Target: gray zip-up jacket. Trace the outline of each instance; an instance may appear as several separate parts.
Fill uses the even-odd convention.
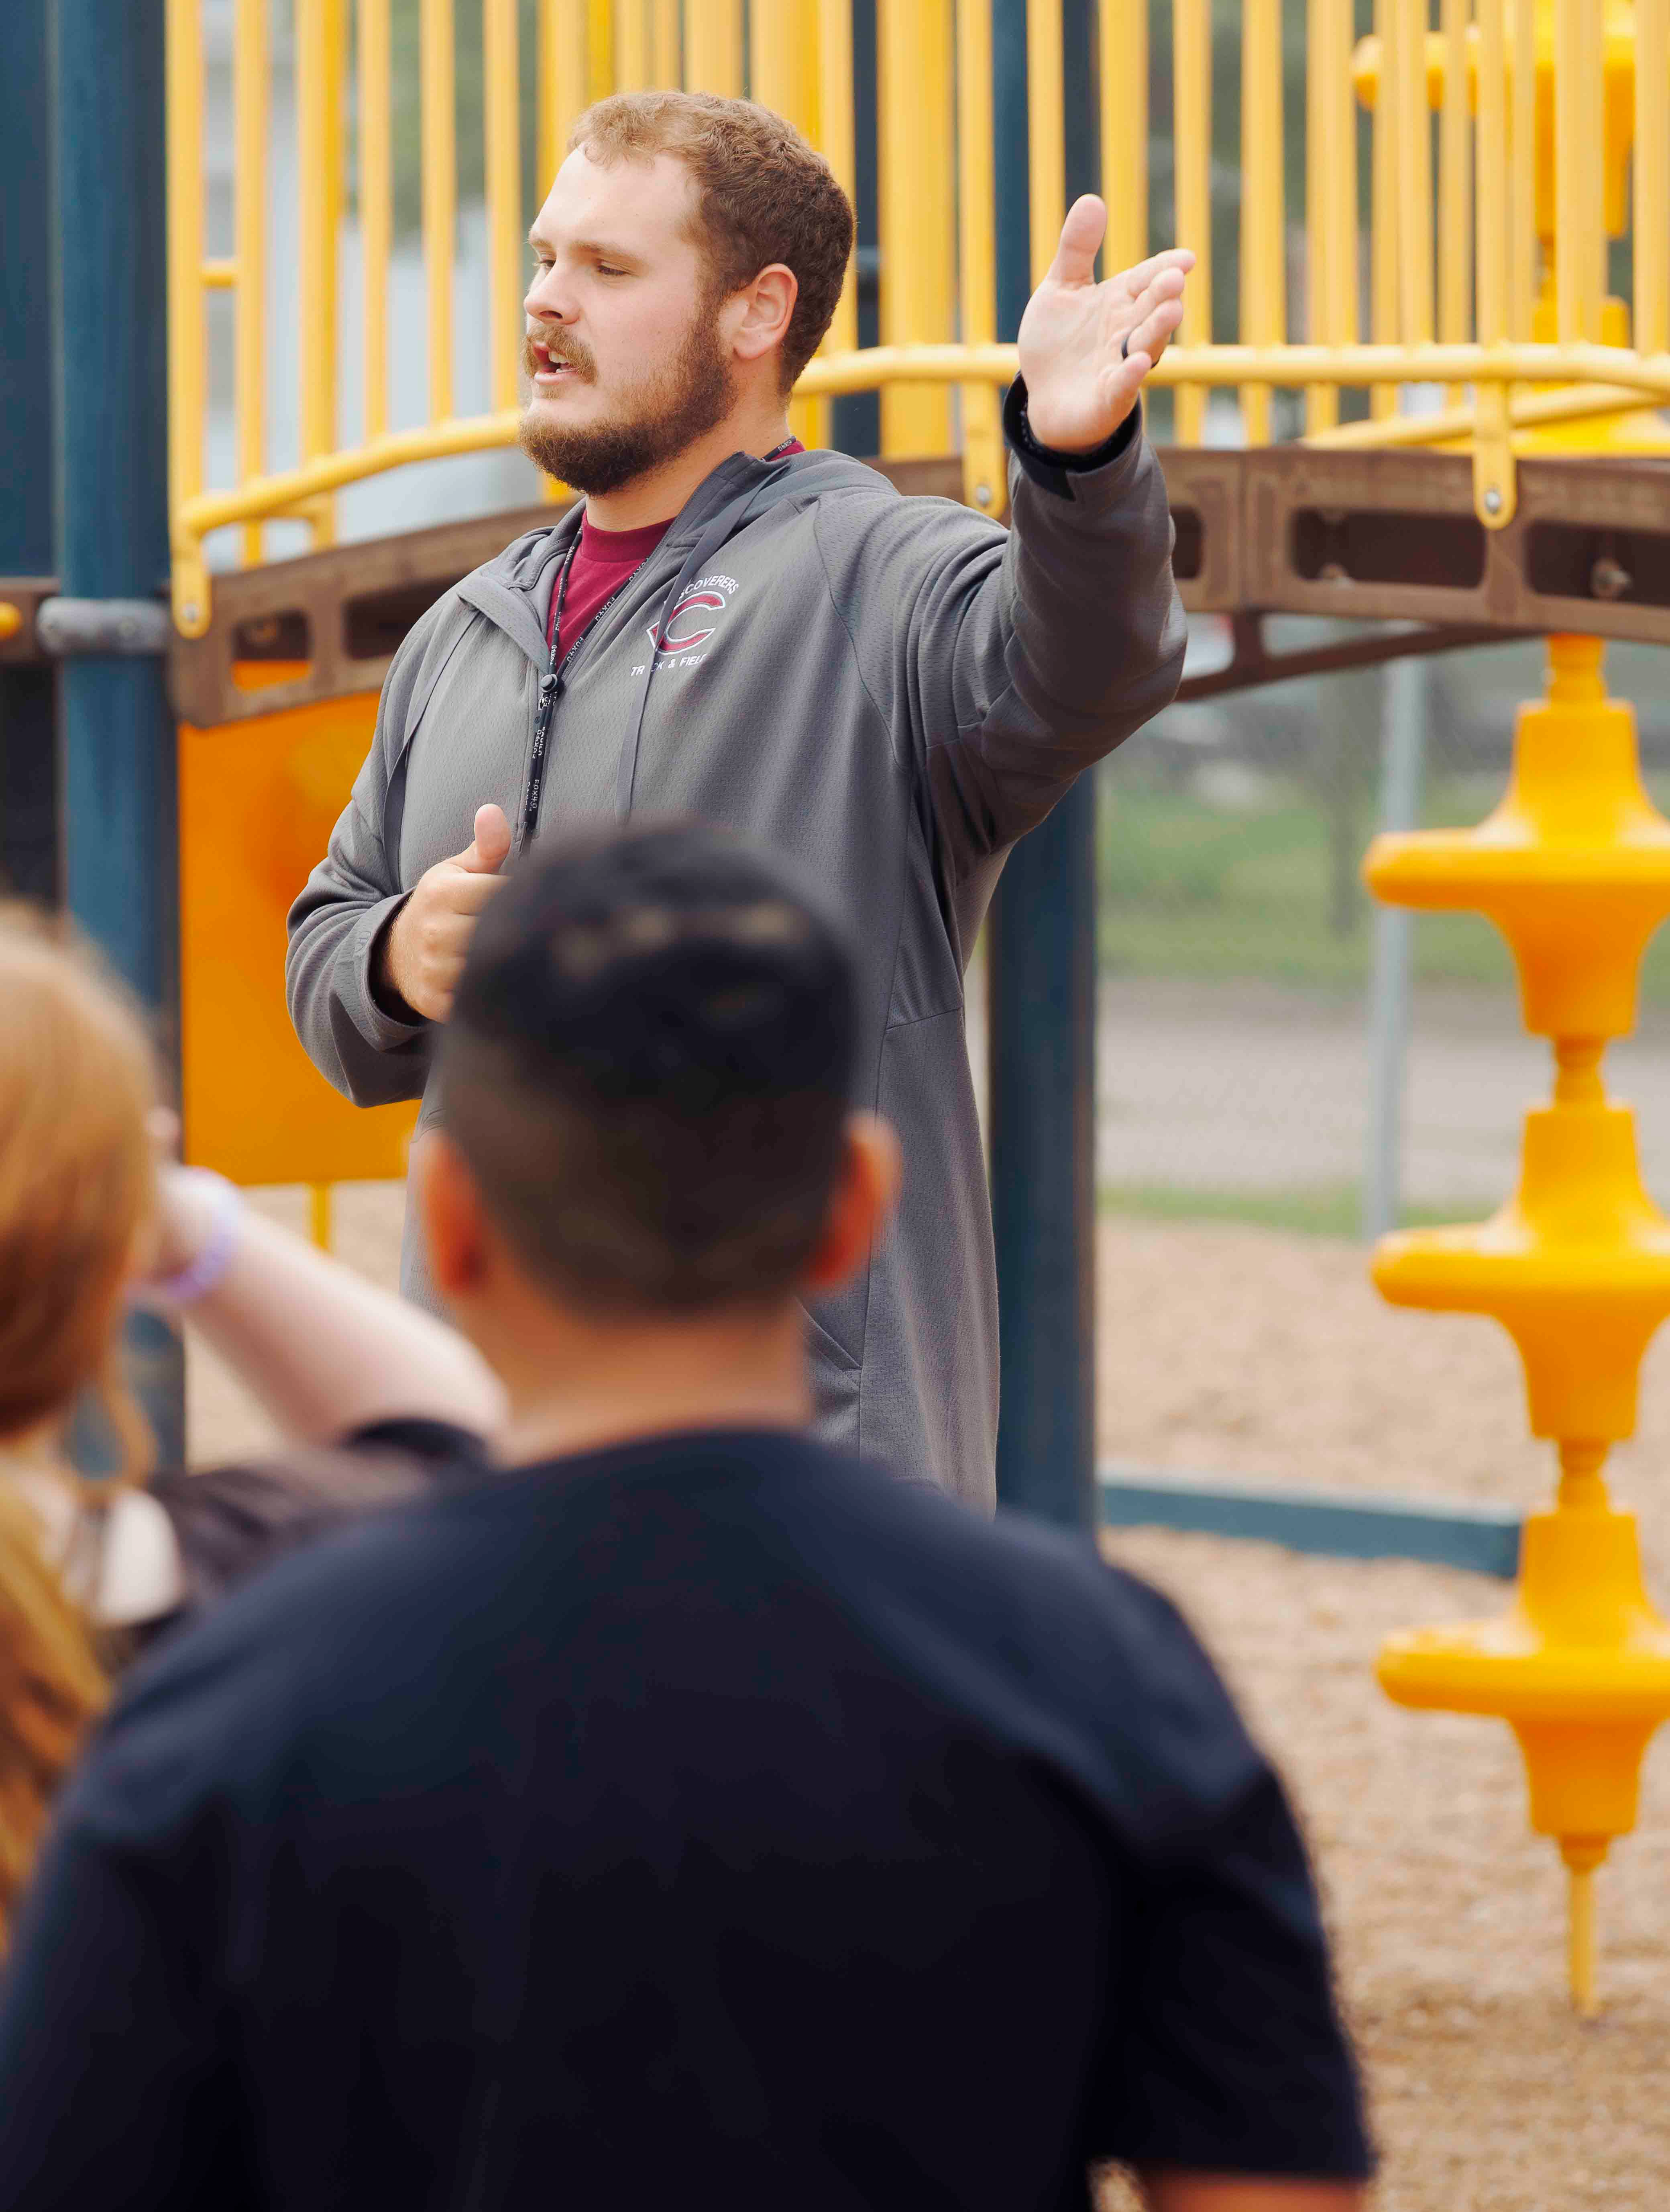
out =
[[[693,815],[755,835],[799,860],[842,908],[862,952],[859,1103],[887,1116],[901,1137],[907,1170],[898,1220],[863,1277],[817,1306],[811,1331],[820,1433],[989,1508],[993,1501],[997,1401],[996,1292],[988,1196],[964,1032],[963,974],[1009,846],[1043,817],[1074,778],[1169,702],[1180,676],[1186,632],[1170,571],[1170,525],[1163,478],[1138,427],[1101,465],[1070,469],[1029,444],[1018,386],[1011,397],[1012,529],[946,501],[903,496],[865,465],[826,451],[763,462],[736,454],[707,478],[572,662],[554,710],[537,813],[539,825],[639,812]],[[288,917],[288,1002],[304,1048],[337,1088],[367,1106],[422,1095],[430,1066],[429,1030],[393,1019],[372,997],[368,966],[378,933],[426,869],[468,844],[477,807],[498,803],[522,842],[551,592],[577,510],[466,577],[417,622],[385,682],[373,744],[329,846]],[[402,1281],[419,1298],[428,1288],[410,1216]]]

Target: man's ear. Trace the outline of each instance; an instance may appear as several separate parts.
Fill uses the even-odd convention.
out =
[[[902,1178],[902,1155],[897,1138],[890,1124],[871,1112],[856,1111],[848,1115],[844,1127],[842,1154],[830,1195],[823,1233],[805,1273],[805,1288],[816,1291],[831,1290],[859,1271],[891,1218]]]
[[[488,1248],[485,1216],[476,1184],[466,1164],[440,1127],[432,1127],[415,1142],[411,1160],[413,1192],[432,1278],[439,1291],[449,1303],[477,1289],[486,1268]]]
[[[732,351],[740,360],[752,362],[780,347],[786,337],[798,296],[798,279],[786,264],[773,264],[762,270],[753,280],[732,296],[726,307]]]

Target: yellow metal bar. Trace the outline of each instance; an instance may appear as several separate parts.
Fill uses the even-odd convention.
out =
[[[167,276],[168,471],[171,511],[177,520],[202,490],[205,390],[205,318],[203,280],[203,72],[198,0],[167,0],[165,24],[167,97]],[[174,577],[176,618],[183,624],[207,621],[207,585],[199,560]]]
[[[1104,276],[1133,266],[1149,255],[1148,144],[1149,0],[1098,0],[1098,63],[1102,191],[1108,210],[1108,228],[1102,260]]]
[[[234,62],[234,374],[238,474],[244,480],[259,477],[265,468],[265,210],[267,189],[268,27],[266,0],[236,0]],[[247,563],[258,563],[263,556],[263,531],[254,523],[244,532],[243,557]]]
[[[1211,161],[1211,19],[1207,0],[1173,0],[1174,89],[1176,242],[1194,251],[1197,264],[1185,291],[1180,341],[1193,350],[1210,344],[1212,289]],[[1204,434],[1206,401],[1204,389],[1180,387],[1175,404],[1175,436],[1184,445],[1199,445]]]
[[[878,223],[882,258],[880,326],[886,346],[934,343],[950,339],[954,326],[953,277],[956,247],[951,199],[953,107],[950,0],[878,0]],[[951,445],[949,395],[943,389],[883,390],[881,414],[884,453],[922,455],[946,453]]]
[[[995,191],[993,121],[991,0],[956,0],[958,216],[958,291],[962,335],[964,344],[987,345],[996,336]],[[988,384],[971,381],[961,388],[964,498],[984,512],[999,515],[1006,507],[1005,465],[996,388]]]
[[[685,78],[689,88],[735,98],[742,94],[744,76],[742,0],[686,0],[685,33]]]
[[[521,204],[517,0],[483,0],[483,111],[489,280],[491,405],[496,410],[516,405],[522,336],[520,309],[524,257]]]
[[[613,13],[613,0],[585,0],[587,58],[587,99],[595,101],[607,96],[616,88]]]
[[[1479,0],[1477,64],[1477,141],[1476,302],[1478,337],[1483,345],[1504,343],[1509,333],[1508,204],[1506,41],[1504,0]],[[1512,449],[1513,396],[1509,386],[1497,384],[1479,386],[1473,432],[1475,507],[1487,522],[1500,526],[1511,518],[1517,501]]]
[[[1362,447],[1382,448],[1436,446],[1481,438],[1480,410],[1493,395],[1513,395],[1507,406],[1507,424],[1510,429],[1581,421],[1641,405],[1640,396],[1614,384],[1570,384],[1554,391],[1521,392],[1509,384],[1490,381],[1479,386],[1479,406],[1466,404],[1430,414],[1398,416],[1384,422],[1360,422],[1345,424],[1308,441],[1324,447]]]
[[[657,88],[675,89],[680,87],[682,67],[682,18],[681,0],[651,0],[651,55],[652,82]]]
[[[1509,0],[1509,335],[1516,343],[1532,341],[1538,285],[1539,231],[1537,220],[1536,76],[1535,0]]]
[[[329,454],[337,444],[335,375],[336,238],[331,141],[341,127],[338,72],[332,68],[332,34],[341,25],[333,0],[296,0],[295,20],[300,216],[298,307],[300,326],[301,450],[304,464]],[[319,510],[313,518],[315,542],[329,539],[328,510]]]
[[[1439,169],[1439,337],[1448,343],[1464,343],[1469,334],[1472,261],[1472,174],[1466,33],[1470,13],[1469,0],[1441,0],[1443,67]],[[1452,392],[1450,399],[1459,403],[1461,394]]]
[[[1254,380],[1293,388],[1323,380],[1345,386],[1382,382],[1563,383],[1594,386],[1592,394],[1546,394],[1546,405],[1516,403],[1515,420],[1558,420],[1670,402],[1670,359],[1595,345],[1450,346],[1435,343],[1421,346],[1171,346],[1150,376],[1157,386],[1230,387]],[[325,493],[410,463],[513,446],[519,432],[517,410],[392,433],[372,446],[341,450],[308,465],[232,489],[197,495],[174,511],[173,543],[177,563],[191,561],[203,538],[229,525],[289,511]],[[1009,383],[1017,372],[1014,345],[889,344],[814,359],[805,374],[805,388],[813,393],[842,394],[898,384]],[[1345,425],[1320,443],[1428,444],[1467,430],[1471,410],[1457,410],[1454,416],[1408,417],[1388,423]]]
[[[452,300],[456,190],[453,10],[451,0],[421,0],[420,28],[422,189],[422,231],[428,301],[429,415],[434,422],[448,419],[453,412]]]
[[[1555,201],[1554,264],[1557,337],[1563,343],[1598,337],[1600,289],[1597,266],[1605,240],[1597,235],[1605,115],[1598,97],[1600,75],[1590,68],[1590,52],[1599,53],[1600,31],[1594,0],[1555,0],[1554,131]]]
[[[1243,0],[1242,67],[1241,322],[1243,342],[1258,347],[1280,343],[1285,333],[1285,236],[1283,167],[1283,103],[1280,0]],[[1266,444],[1271,435],[1271,394],[1267,388],[1254,386],[1242,393],[1242,413],[1248,444]]]
[[[1348,344],[1355,342],[1357,315],[1357,173],[1355,113],[1351,83],[1352,0],[1309,0],[1307,83],[1307,131],[1308,335],[1313,343]],[[1306,395],[1306,429],[1315,434],[1338,420],[1338,392],[1333,386],[1309,386]]]
[[[361,301],[364,441],[367,443],[385,434],[388,422],[387,275],[392,234],[392,56],[389,0],[357,0],[358,77],[358,188],[362,270]]]
[[[1425,343],[1433,334],[1433,249],[1430,128],[1426,69],[1427,0],[1394,0],[1394,44],[1389,70],[1397,161],[1399,300],[1400,333],[1406,343]]]
[[[1030,270],[1033,287],[1040,283],[1054,260],[1066,211],[1062,0],[1029,0],[1026,7]]]
[[[856,173],[851,7],[848,0],[817,0],[820,147],[850,200],[856,200]],[[851,263],[826,344],[831,352],[855,350],[858,340],[856,275]]]
[[[819,135],[819,62],[816,0],[773,0],[771,6],[756,5],[750,12],[750,82],[752,99],[785,117],[815,143]],[[791,403],[790,428],[810,448],[823,447],[829,443],[830,422],[828,401],[801,396]]]
[[[1395,11],[1400,0],[1375,0],[1375,22],[1382,63],[1374,106],[1371,148],[1370,326],[1376,344],[1393,343],[1400,335],[1398,245],[1402,215],[1398,197],[1398,152],[1392,58],[1397,41]],[[1398,406],[1395,387],[1382,384],[1370,393],[1371,415],[1377,420],[1393,416]]]
[[[652,76],[649,30],[646,0],[615,0],[614,28],[615,63],[615,89],[626,93],[648,88]]]
[[[311,1239],[321,1249],[330,1251],[332,1244],[333,1186],[327,1184],[309,1185],[309,1217]]]
[[[1506,340],[1509,333],[1508,239],[1508,165],[1505,0],[1478,0],[1476,265],[1477,331],[1480,343],[1497,346]]]
[[[1633,231],[1634,344],[1643,353],[1657,353],[1670,349],[1670,120],[1666,115],[1665,87],[1670,83],[1670,0],[1636,0],[1633,176]]]

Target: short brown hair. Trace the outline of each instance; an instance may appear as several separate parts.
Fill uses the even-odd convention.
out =
[[[852,204],[826,161],[784,117],[753,102],[697,93],[665,91],[616,94],[595,104],[579,117],[568,143],[604,164],[669,155],[684,163],[701,195],[695,241],[706,256],[715,296],[733,293],[773,262],[786,264],[798,279],[799,293],[780,356],[783,389],[789,389],[811,358],[834,317],[853,247],[854,227]]]

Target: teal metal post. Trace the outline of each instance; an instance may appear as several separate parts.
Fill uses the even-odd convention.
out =
[[[1095,786],[1087,775],[1010,854],[993,908],[989,935],[991,1176],[999,1292],[1000,1385],[998,1484],[999,1503],[1090,1534],[1097,1520],[1094,1421]],[[997,0],[993,15],[999,332],[1012,339],[1029,293],[1024,0]],[[1077,108],[1090,97],[1086,0],[1071,0],[1066,9],[1069,195],[1090,185],[1084,150],[1093,140]]]
[[[48,133],[48,0],[5,0],[0,6],[0,575],[45,577],[53,574],[52,265],[53,234]],[[56,809],[56,681],[50,664],[0,665],[0,883],[7,892],[53,902],[58,891]]]
[[[58,569],[62,593],[76,599],[150,598],[167,589],[164,0],[56,0],[52,8],[52,110],[58,254],[53,319],[58,463]],[[71,914],[152,1012],[166,1068],[178,1067],[177,844],[174,730],[160,659],[80,656],[64,660],[59,673],[64,895]],[[129,1330],[137,1382],[165,1463],[183,1458],[183,1351],[165,1325],[138,1316]]]

